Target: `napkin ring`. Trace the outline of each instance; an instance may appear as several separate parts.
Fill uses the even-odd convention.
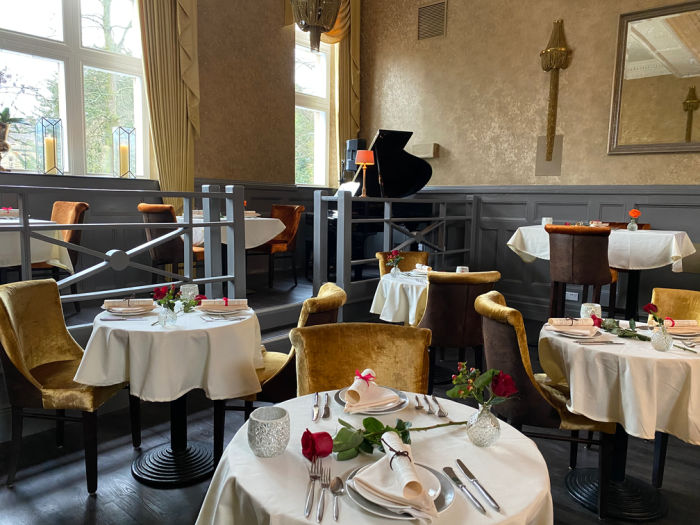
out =
[[[382,444],[390,451],[393,452],[393,456],[391,457],[389,466],[392,471],[393,467],[392,465],[393,461],[397,456],[401,456],[406,457],[410,462],[411,460],[410,456],[407,450],[403,450],[399,451],[393,448],[389,445],[383,440],[381,440]]]

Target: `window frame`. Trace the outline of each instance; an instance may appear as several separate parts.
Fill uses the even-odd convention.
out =
[[[295,185],[306,187],[327,187],[329,183],[330,139],[331,115],[331,72],[334,67],[335,57],[331,45],[321,42],[320,47],[320,52],[324,53],[327,57],[326,64],[326,97],[321,97],[304,93],[297,92],[295,87],[295,111],[297,107],[314,111],[319,111],[325,113],[326,122],[324,172],[324,178],[323,182],[315,181],[310,184],[296,182],[296,171],[295,174]],[[296,54],[296,45],[310,49],[309,34],[299,30],[295,23],[294,27],[295,35],[295,46],[294,51]]]
[[[85,125],[84,91],[83,72],[85,67],[98,68],[110,72],[139,77],[141,87],[141,111],[144,130],[137,134],[137,142],[140,148],[143,161],[143,173],[134,174],[138,179],[149,179],[150,158],[149,141],[150,126],[142,59],[82,46],[82,30],[80,0],[62,0],[63,30],[63,41],[54,40],[0,28],[0,48],[9,51],[63,62],[65,82],[66,118],[63,124],[64,139],[67,143],[70,171],[64,171],[65,175],[104,177],[114,178],[114,174],[92,173],[87,172]],[[15,173],[31,173],[31,171],[14,170]]]

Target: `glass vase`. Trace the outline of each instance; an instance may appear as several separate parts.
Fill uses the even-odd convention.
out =
[[[650,337],[652,346],[655,350],[664,352],[670,350],[673,345],[673,339],[671,335],[667,330],[665,326],[657,326],[652,333]]]
[[[467,428],[467,435],[474,445],[481,447],[486,447],[490,446],[496,442],[500,435],[500,424],[498,419],[491,411],[490,406],[479,405],[479,409],[469,418]]]
[[[637,219],[633,218],[631,218],[630,221],[627,226],[627,230],[630,231],[637,231],[638,229]]]
[[[399,270],[398,266],[392,266],[392,270],[391,268],[390,274],[395,277],[399,275],[400,275],[401,271]]]
[[[165,307],[161,307],[158,314],[158,324],[164,328],[168,325],[175,325],[177,318],[177,313],[170,309]]]

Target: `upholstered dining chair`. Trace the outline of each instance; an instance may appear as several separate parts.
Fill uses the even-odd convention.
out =
[[[11,283],[0,287],[0,357],[7,385],[12,415],[12,441],[7,483],[13,485],[17,468],[22,439],[23,417],[34,417],[57,420],[57,445],[63,446],[64,421],[82,421],[88,493],[94,493],[97,488],[97,409],[126,384],[97,387],[80,384],[72,381],[84,352],[67,331],[63,317],[57,283],[51,279]],[[132,438],[134,447],[140,446],[139,400],[130,395]],[[82,418],[64,415],[66,410],[82,411]],[[52,414],[40,412],[42,410],[56,411]]]
[[[399,271],[407,271],[414,270],[417,264],[427,265],[429,257],[429,253],[420,251],[407,251],[399,253],[403,258],[398,264]],[[390,268],[387,264],[388,257],[390,256],[391,252],[377,252],[375,255],[379,262],[380,277],[390,272]]]
[[[270,217],[278,219],[284,223],[285,229],[274,238],[261,246],[247,251],[247,255],[264,255],[268,256],[268,287],[273,288],[274,278],[275,260],[282,258],[289,258],[291,261],[295,287],[297,283],[296,257],[295,252],[297,235],[302,213],[306,210],[303,205],[287,205],[273,204],[271,208]]]
[[[429,392],[432,393],[433,384],[435,380],[436,352],[439,347],[444,353],[444,348],[459,348],[459,361],[465,361],[465,347],[473,348],[475,355],[475,366],[481,369],[483,351],[482,346],[483,342],[481,326],[481,318],[474,309],[474,300],[480,295],[493,289],[495,283],[500,280],[501,274],[497,271],[457,273],[447,272],[428,272],[427,304],[425,312],[418,326],[432,330],[432,338],[430,350],[430,369]]]
[[[60,224],[83,224],[85,212],[90,208],[88,203],[83,202],[55,201],[52,208],[51,221]],[[45,262],[32,263],[32,275],[50,272],[53,278],[58,282],[60,275],[60,269]],[[62,240],[79,246],[83,230],[77,229],[75,230],[61,230]],[[68,252],[73,268],[76,270],[79,252],[69,249]],[[71,293],[77,294],[77,284],[71,284]],[[77,301],[73,303],[77,312],[81,312],[80,303]]]
[[[355,371],[371,367],[375,372],[380,384],[398,389],[426,394],[428,386],[428,350],[431,334],[430,329],[373,323],[340,323],[332,325],[323,325],[292,329],[289,336],[296,353],[297,395],[302,396],[314,392],[338,389],[350,385],[355,375]]]
[[[570,455],[570,468],[575,468],[578,444],[595,442],[590,439],[579,439],[579,431],[600,431],[608,437],[600,439],[599,486],[606,486],[610,472],[610,457],[612,450],[612,436],[615,432],[615,423],[598,422],[568,411],[569,390],[567,385],[554,384],[545,373],[535,374],[531,363],[523,317],[518,310],[508,307],[502,293],[491,291],[476,298],[474,308],[482,317],[485,369],[495,368],[512,375],[519,394],[507,402],[493,407],[493,411],[519,430],[524,425],[572,431],[570,437],[554,436],[550,434],[525,432],[529,436],[548,439],[567,440],[571,442]],[[599,516],[604,517],[606,491],[599,491]]]
[[[589,286],[593,285],[593,302],[600,303],[601,287],[606,284],[610,285],[608,312],[614,312],[616,294],[617,272],[608,266],[608,242],[611,228],[605,227],[555,225],[547,224],[544,229],[549,233],[550,257],[550,276],[551,284],[550,317],[562,317],[565,313],[565,296],[567,284],[583,285],[582,303],[587,300]]]
[[[184,261],[184,242],[180,236],[169,241],[153,247],[149,251],[152,260],[152,264],[156,267],[163,267],[168,264],[173,265],[173,273],[177,273],[178,265]],[[172,205],[160,204],[139,203],[137,207],[138,211],[142,213],[143,223],[176,223],[177,219]],[[146,228],[146,240],[150,241],[173,231],[172,229],[160,228]],[[204,247],[198,246],[192,247],[195,264],[204,260]],[[152,274],[153,283],[157,282],[158,277],[156,274]]]

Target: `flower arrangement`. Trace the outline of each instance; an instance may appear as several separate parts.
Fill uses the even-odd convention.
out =
[[[637,209],[634,208],[629,210],[628,214],[630,217],[630,221],[627,227],[627,229],[631,231],[635,231],[638,229],[637,220],[640,216],[641,215],[641,211]]]
[[[643,307],[643,310],[652,317],[655,322],[660,326],[665,326],[665,320],[670,321],[670,325],[674,327],[675,323],[671,317],[662,317],[659,313],[658,307],[654,303],[649,303]]]
[[[482,407],[490,407],[504,402],[518,392],[512,377],[496,369],[490,369],[482,373],[481,371],[473,367],[467,368],[465,362],[459,362],[458,367],[458,374],[452,376],[452,381],[455,386],[446,392],[448,397],[466,399],[470,397],[475,399]],[[488,399],[484,397],[488,391]]]
[[[398,267],[399,262],[404,259],[403,258],[398,250],[392,250],[388,256],[387,257],[387,263],[386,261],[387,266],[396,267]]]
[[[193,299],[183,299],[179,290],[177,292],[174,284],[169,287],[165,286],[155,288],[153,292],[153,299],[160,305],[174,312],[178,301],[182,304],[182,310],[186,313],[191,311],[200,304],[202,299],[206,299],[206,296],[199,294]]]

